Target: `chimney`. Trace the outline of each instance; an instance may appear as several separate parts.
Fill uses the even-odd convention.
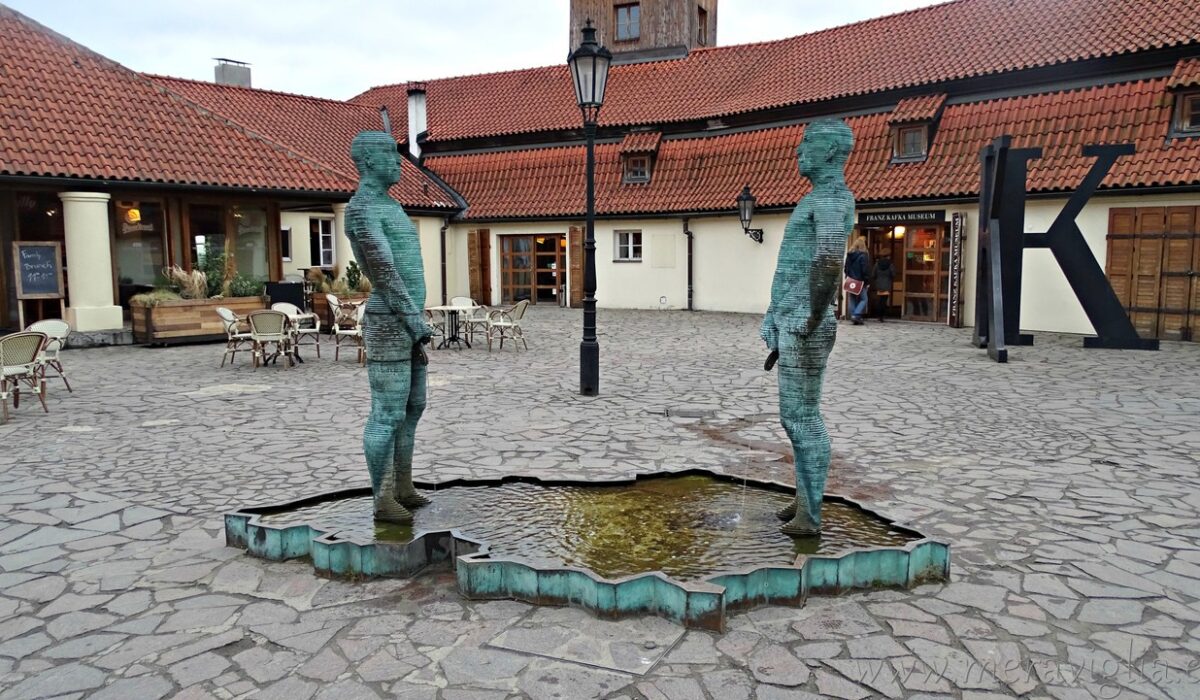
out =
[[[214,58],[217,62],[214,71],[216,84],[228,85],[249,88],[251,87],[251,71],[249,63],[223,58]]]
[[[417,138],[427,130],[426,121],[426,91],[424,83],[414,83],[408,88],[407,95],[408,149],[413,158],[419,159],[421,155],[421,149]]]

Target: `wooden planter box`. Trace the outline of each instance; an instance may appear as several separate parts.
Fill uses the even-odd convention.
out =
[[[153,306],[130,305],[134,339],[139,344],[166,344],[225,340],[224,326],[216,311],[218,307],[228,308],[240,317],[268,307],[264,297],[234,297],[219,299],[166,301]]]
[[[321,321],[322,332],[328,333],[332,332],[334,318],[326,298],[326,293],[314,292],[311,299],[312,311],[317,314]],[[344,303],[365,301],[369,295],[361,294],[354,294],[350,295],[342,295],[338,296],[339,300]]]

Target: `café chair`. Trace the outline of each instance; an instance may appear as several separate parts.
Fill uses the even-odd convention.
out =
[[[252,343],[251,333],[243,331],[244,320],[237,317],[235,313],[225,307],[217,307],[215,310],[222,322],[224,331],[227,337],[227,342],[220,367],[224,367],[226,360],[232,365],[238,351],[246,351],[245,344]]]
[[[66,321],[59,319],[46,319],[29,325],[25,330],[28,331],[45,333],[48,337],[47,344],[43,347],[39,361],[44,365],[43,372],[46,368],[53,369],[57,376],[62,379],[67,390],[73,393],[63,368],[59,355],[59,351],[66,347],[68,338],[71,332],[70,326]]]
[[[0,338],[0,403],[3,407],[0,423],[6,423],[9,418],[8,398],[12,396],[14,409],[19,408],[21,386],[26,385],[39,399],[44,411],[48,413],[48,408],[45,401],[46,385],[44,373],[44,366],[39,359],[41,353],[48,340],[47,334],[40,332],[23,331]]]

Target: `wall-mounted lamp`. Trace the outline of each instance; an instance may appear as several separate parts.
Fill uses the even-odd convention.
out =
[[[55,207],[50,207],[45,210],[46,217],[55,217],[58,213],[58,209]]]
[[[903,238],[906,232],[906,227],[902,225],[894,226],[893,232],[895,238]]]
[[[746,185],[743,190],[736,199],[741,224],[746,235],[754,241],[761,244],[764,236],[763,229],[755,229],[749,228],[754,211],[756,200],[751,193],[750,186]]]

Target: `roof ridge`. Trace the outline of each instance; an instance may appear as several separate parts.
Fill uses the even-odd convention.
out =
[[[211,81],[139,71],[142,76],[154,81],[160,80],[181,82],[225,89],[277,95],[312,101],[327,102],[342,105],[347,105],[363,109],[370,109],[369,107],[360,103],[299,93],[262,88],[225,84]]]
[[[411,80],[373,86],[350,99],[355,100],[370,92],[382,89],[406,87],[415,84],[426,84],[487,76],[495,76],[552,69],[567,68],[566,61],[560,64],[551,64],[510,69],[498,71],[483,71],[474,73],[417,80]],[[620,65],[614,65],[614,69]]]

